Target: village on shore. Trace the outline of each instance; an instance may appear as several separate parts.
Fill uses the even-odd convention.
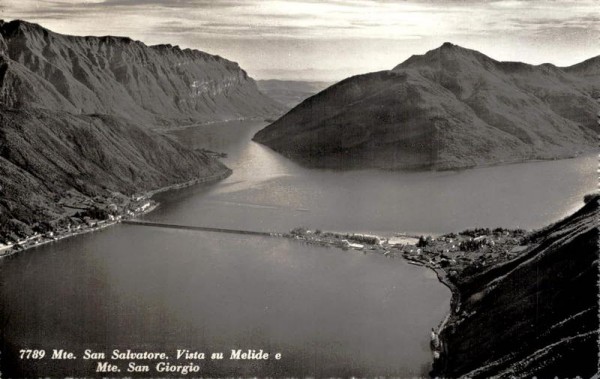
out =
[[[0,242],[0,258],[6,257],[24,250],[78,235],[102,229],[116,224],[124,220],[131,219],[152,211],[158,204],[155,200],[149,199],[148,195],[134,195],[128,196],[117,194],[111,198],[78,199],[74,196],[69,196],[62,201],[77,203],[77,205],[65,206],[74,210],[70,215],[62,218],[57,223],[40,223],[33,228],[33,234],[26,236],[21,236],[14,234],[5,237]]]
[[[374,253],[379,253],[389,257],[402,257],[412,264],[445,270],[450,277],[456,276],[465,270],[481,268],[512,259],[525,249],[523,238],[526,234],[525,230],[499,228],[493,229],[485,228],[469,229],[459,233],[450,233],[436,237],[424,236],[399,235],[387,238],[375,235],[331,232],[301,228],[296,228],[282,236],[312,244],[335,247],[347,250],[355,250]]]
[[[57,205],[67,212],[51,222],[39,222],[27,230],[14,231],[9,233],[0,234],[0,259],[24,250],[60,240],[66,238],[102,229],[116,224],[122,221],[136,218],[153,210],[160,204],[151,198],[156,194],[172,190],[176,190],[199,184],[207,184],[221,180],[231,175],[232,171],[227,168],[213,175],[195,178],[185,182],[178,183],[141,193],[126,195],[119,192],[113,192],[108,196],[97,196],[93,198],[88,197],[74,190],[65,191],[65,196],[57,200]]]

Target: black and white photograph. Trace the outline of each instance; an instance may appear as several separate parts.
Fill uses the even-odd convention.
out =
[[[600,180],[600,0],[0,0],[0,378],[473,378],[598,379],[600,370]]]

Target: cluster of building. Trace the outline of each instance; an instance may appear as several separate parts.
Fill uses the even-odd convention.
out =
[[[100,203],[94,204],[93,210],[81,212],[68,218],[69,221],[63,222],[51,228],[53,229],[43,232],[37,232],[25,237],[20,237],[15,240],[7,240],[0,242],[0,258],[30,248],[38,246],[65,238],[103,228],[120,222],[125,219],[129,219],[149,211],[157,204],[153,201],[148,199],[142,195],[135,195],[123,206],[119,207],[113,203],[106,204]]]
[[[437,237],[396,236],[388,238],[367,234],[347,234],[343,233],[314,231],[302,228],[298,228],[283,236],[290,238],[324,246],[331,246],[339,248],[382,253],[386,256],[402,256],[410,263],[448,271],[449,276],[453,276],[467,267],[480,268],[513,258],[525,248],[521,245],[523,230],[487,229],[480,229],[473,231],[468,231],[458,234],[450,234]]]

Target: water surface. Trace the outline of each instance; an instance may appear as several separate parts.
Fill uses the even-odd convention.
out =
[[[439,284],[431,271],[379,255],[310,246],[283,239],[256,237],[123,225],[38,248],[5,261],[0,266],[3,284],[0,289],[5,337],[16,348],[72,349],[78,357],[87,349],[108,352],[113,348],[164,351],[173,358],[177,348],[229,354],[231,349],[259,349],[282,354],[282,361],[250,362],[201,362],[202,374],[216,376],[312,375],[323,376],[425,375],[429,367],[428,331],[442,319],[449,306],[449,291]],[[24,363],[21,368],[24,375],[91,375],[95,369],[95,362],[46,361]]]
[[[525,163],[458,171],[434,172],[397,172],[370,170],[344,172],[304,168],[262,145],[249,141],[252,135],[265,124],[258,122],[249,124],[228,123],[215,128],[184,129],[173,133],[179,140],[191,146],[208,148],[230,154],[224,162],[234,170],[234,175],[212,187],[197,187],[176,193],[177,201],[171,203],[172,194],[166,195],[163,207],[150,215],[148,219],[182,222],[193,225],[206,225],[240,229],[246,228],[264,231],[286,231],[297,226],[342,231],[366,231],[384,234],[403,232],[423,234],[458,231],[473,227],[517,227],[535,229],[562,218],[581,206],[584,195],[595,190],[597,183],[594,173],[597,165],[597,157],[593,155],[574,159]]]
[[[108,352],[113,348],[164,351],[173,357],[175,348],[226,353],[233,349],[260,349],[282,354],[282,361],[250,362],[200,362],[203,376],[262,376],[266,375],[313,376],[425,376],[430,366],[429,332],[448,312],[450,293],[429,270],[377,255],[311,246],[282,239],[121,225],[31,250],[0,262],[0,319],[6,345],[1,349],[5,360],[21,348],[72,349],[79,356],[85,348]],[[595,157],[502,166],[455,172],[410,172],[360,171],[340,172],[306,169],[249,139],[263,123],[235,123],[180,130],[172,134],[188,145],[229,153],[225,161],[235,173],[222,182],[159,195],[161,206],[145,219],[190,225],[282,232],[300,226],[330,230],[384,233],[443,233],[475,226],[537,228],[560,218],[581,204],[582,195],[595,189]],[[3,367],[3,374],[74,376],[92,375],[96,362],[61,362],[44,360]]]

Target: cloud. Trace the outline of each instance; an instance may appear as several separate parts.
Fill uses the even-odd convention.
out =
[[[263,67],[290,69],[290,65],[308,67],[320,64],[334,66],[349,60],[375,70],[393,66],[408,56],[438,46],[446,40],[497,53],[496,58],[519,60],[519,53],[532,61],[549,61],[565,63],[564,45],[585,46],[586,51],[572,52],[568,56],[596,55],[600,23],[597,0],[406,0],[402,1],[382,0],[0,0],[0,18],[11,19],[19,18],[38,23],[60,33],[80,35],[125,35],[149,44],[170,43],[192,48],[207,49],[220,55]]]
[[[536,27],[543,28],[552,25],[560,24],[566,27],[583,27],[598,28],[598,17],[589,16],[596,3],[587,1],[498,0],[477,1],[473,0],[452,0],[448,1],[416,0],[396,1],[384,0],[202,0],[30,0],[3,0],[10,5],[4,8],[1,15],[44,21],[64,21],[70,18],[86,20],[86,33],[109,32],[106,28],[115,26],[118,19],[128,32],[136,25],[140,28],[139,34],[152,34],[151,27],[157,33],[200,33],[211,39],[221,33],[223,38],[259,38],[266,35],[282,38],[297,38],[328,39],[351,38],[368,39],[372,38],[407,39],[417,36],[451,35],[466,32],[482,35],[501,32],[535,31]],[[106,24],[106,18],[115,19]],[[166,28],[165,21],[172,23]]]
[[[227,0],[220,0],[216,1],[212,0],[105,0],[101,2],[94,3],[93,6],[107,8],[118,6],[125,7],[145,8],[151,6],[158,6],[168,8],[192,8],[197,9],[201,8],[220,9],[236,7],[241,6],[247,3],[243,1]]]

